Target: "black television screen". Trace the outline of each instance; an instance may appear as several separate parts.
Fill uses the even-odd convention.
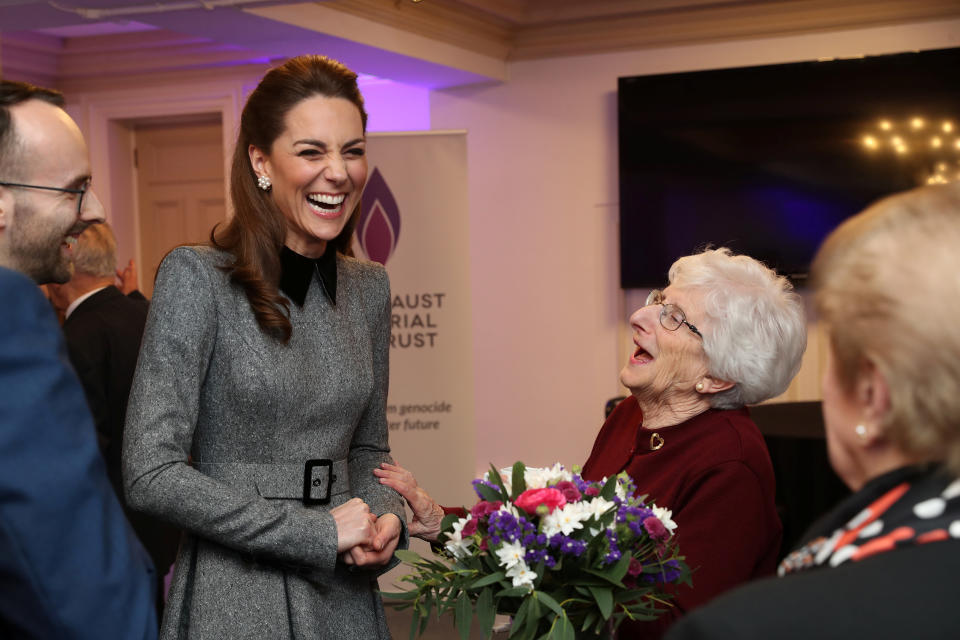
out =
[[[618,85],[621,287],[628,288],[663,286],[673,260],[709,246],[726,246],[759,259],[802,284],[819,243],[840,222],[882,196],[923,184],[960,179],[960,48],[861,58],[619,78]]]

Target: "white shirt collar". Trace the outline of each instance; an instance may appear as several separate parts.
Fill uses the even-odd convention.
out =
[[[111,285],[105,285],[92,290],[80,296],[71,303],[65,311],[64,320],[66,320],[81,303],[93,295],[106,288]]]

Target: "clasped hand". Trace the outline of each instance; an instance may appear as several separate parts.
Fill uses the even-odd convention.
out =
[[[385,565],[391,558],[400,538],[402,528],[399,518],[393,513],[384,514],[378,518],[375,514],[371,513],[368,505],[359,498],[353,498],[343,504],[331,509],[330,513],[334,518],[336,524],[338,537],[338,552],[342,561],[347,564],[362,566],[370,566]]]

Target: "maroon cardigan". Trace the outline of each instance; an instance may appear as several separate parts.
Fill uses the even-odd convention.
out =
[[[677,588],[674,609],[654,623],[623,623],[618,636],[622,640],[637,638],[658,638],[680,616],[734,586],[774,572],[781,542],[782,528],[775,506],[775,480],[769,455],[761,434],[746,410],[709,410],[678,425],[654,430],[641,429],[642,413],[634,397],[629,397],[618,405],[601,428],[582,473],[583,478],[594,481],[626,470],[635,481],[639,494],[648,494],[648,500],[672,510],[680,552],[693,571],[693,588],[684,586]],[[655,432],[663,439],[663,447],[651,450],[651,437]]]

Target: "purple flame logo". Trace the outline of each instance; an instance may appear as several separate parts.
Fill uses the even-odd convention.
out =
[[[396,248],[400,230],[400,212],[394,197],[378,168],[374,168],[363,195],[363,204],[356,230],[357,238],[360,246],[369,259],[385,265]]]

